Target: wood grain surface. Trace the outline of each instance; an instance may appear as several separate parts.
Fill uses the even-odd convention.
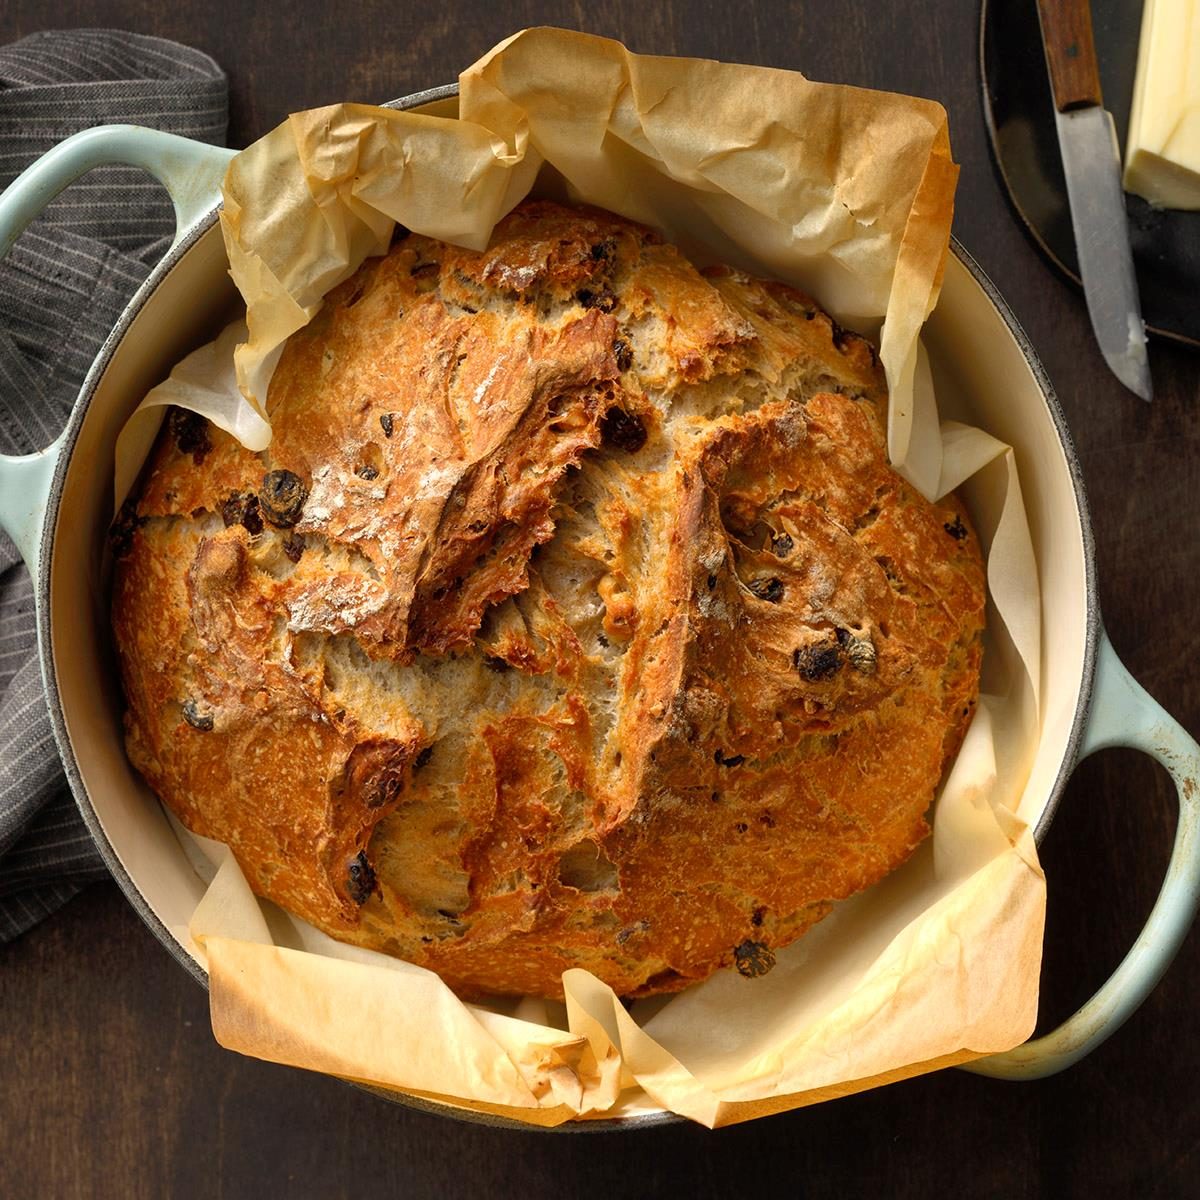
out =
[[[157,943],[112,885],[97,885],[0,954],[0,1196],[351,1197],[732,1196],[1179,1197],[1200,1195],[1200,1045],[1194,996],[1200,988],[1200,936],[1193,933],[1164,982],[1123,1030],[1071,1072],[1037,1084],[1000,1083],[952,1071],[716,1133],[685,1125],[633,1134],[551,1135],[485,1129],[394,1107],[334,1081],[238,1057],[214,1045],[204,995]],[[955,231],[1006,296],[1045,362],[1073,428],[1091,498],[1105,621],[1118,651],[1143,684],[1194,732],[1200,727],[1200,526],[1200,358],[1160,341],[1151,345],[1156,402],[1138,403],[1109,375],[1091,335],[1082,298],[1039,260],[1007,207],[990,162],[978,95],[977,10],[966,0],[846,0],[785,4],[595,0],[588,5],[481,0],[472,3],[234,4],[211,0],[6,0],[0,7],[0,43],[49,27],[118,27],[178,39],[208,50],[230,74],[233,145],[243,146],[293,110],[343,99],[379,101],[445,82],[493,42],[523,26],[551,22],[614,36],[641,52],[699,55],[800,69],[814,78],[917,93],[945,103],[962,172]],[[1153,904],[1173,835],[1176,802],[1165,772],[1129,751],[1108,751],[1077,769],[1042,852],[1050,894],[1041,1026],[1048,1029],[1086,999],[1119,960]]]
[[[1037,0],[1046,59],[1049,69],[1055,105],[1060,111],[1100,105],[1102,101],[1089,0]]]

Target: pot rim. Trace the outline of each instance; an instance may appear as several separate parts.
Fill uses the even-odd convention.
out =
[[[119,859],[102,826],[81,773],[68,732],[56,675],[50,601],[53,547],[65,481],[78,437],[96,390],[132,322],[150,300],[161,282],[216,223],[221,206],[216,204],[165,254],[133,296],[93,360],[68,418],[42,524],[36,588],[38,645],[48,708],[56,742],[74,800],[108,870],[138,915],[176,960],[207,992],[208,976],[152,910]],[[1067,422],[1051,382],[1031,342],[993,282],[956,237],[951,236],[950,247],[1004,321],[1033,374],[1063,451],[1074,493],[1083,551],[1086,619],[1084,658],[1077,703],[1059,770],[1032,834],[1039,845],[1056,812],[1066,783],[1075,766],[1090,709],[1101,624],[1098,601],[1093,532],[1081,468]],[[536,1128],[551,1132],[607,1132],[649,1128],[684,1120],[670,1111],[629,1116],[568,1121],[552,1127],[534,1127],[516,1120],[362,1084],[353,1084],[387,1100],[440,1116],[528,1132]],[[407,110],[458,96],[457,83],[421,91],[387,103],[383,107]]]

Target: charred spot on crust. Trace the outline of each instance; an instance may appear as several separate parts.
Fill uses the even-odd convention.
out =
[[[761,906],[754,909],[751,918],[751,924],[756,927],[761,927],[766,911],[765,906]]]
[[[627,342],[621,339],[617,339],[613,343],[612,349],[618,370],[622,372],[628,371],[632,367],[633,358],[632,351]]]
[[[228,528],[237,525],[243,526],[250,534],[255,535],[262,533],[264,527],[260,510],[258,496],[253,493],[234,492],[221,504],[221,515],[224,526]]]
[[[131,551],[135,532],[145,521],[137,515],[137,506],[135,501],[129,499],[124,502],[109,528],[109,542],[114,557],[121,558],[125,556]]]
[[[305,549],[305,539],[300,535],[291,533],[283,541],[282,547],[285,555],[293,563],[299,563]]]
[[[636,453],[645,445],[648,435],[643,421],[636,414],[632,414],[617,406],[608,408],[601,420],[601,434],[604,443],[629,453]]]
[[[782,581],[775,577],[770,577],[752,580],[747,585],[749,590],[759,599],[772,603],[778,603],[782,600],[784,592]]]
[[[365,851],[361,851],[349,862],[347,870],[346,891],[353,903],[362,906],[374,891],[376,886],[375,872],[367,858]]]
[[[432,756],[433,750],[432,743],[422,749],[417,755],[414,760],[413,765],[414,770],[420,769],[428,764]]]
[[[590,252],[591,258],[595,261],[600,261],[609,260],[615,252],[616,248],[615,240],[610,238],[595,244],[591,248]]]
[[[602,313],[611,313],[617,305],[617,298],[608,286],[604,286],[597,289],[583,288],[576,293],[575,298],[584,309],[596,309]]]
[[[771,540],[770,547],[772,552],[776,557],[785,558],[790,554],[794,547],[793,539],[786,533],[781,533],[773,536]]]
[[[362,479],[369,481],[378,478],[379,472],[377,468],[369,464],[364,464],[355,469],[355,474]]]
[[[714,754],[714,760],[717,764],[728,767],[735,767],[740,765],[745,762],[745,756],[740,754],[725,756],[721,749],[717,749]]]
[[[214,727],[214,718],[211,712],[201,710],[193,700],[186,700],[182,706],[182,715],[185,721],[193,728],[203,732],[211,731]]]
[[[842,651],[837,643],[802,647],[793,652],[793,665],[805,681],[812,683],[825,681],[833,677],[842,666]]]
[[[945,523],[943,527],[946,533],[950,535],[955,541],[960,541],[966,538],[968,534],[968,530],[962,521],[960,516],[956,513],[952,522]]]
[[[286,528],[295,525],[300,518],[309,491],[297,475],[287,470],[275,470],[264,475],[260,495],[261,508],[267,520],[278,527]]]
[[[734,951],[735,961],[738,972],[745,977],[753,978],[765,975],[775,966],[776,960],[774,952],[764,943],[747,940],[739,944]]]
[[[199,414],[185,409],[172,407],[169,419],[169,429],[181,454],[191,454],[195,466],[200,466],[212,448],[208,420]]]
[[[391,412],[387,412],[380,415],[380,424],[386,437],[390,439],[394,430],[394,424],[395,414]]]

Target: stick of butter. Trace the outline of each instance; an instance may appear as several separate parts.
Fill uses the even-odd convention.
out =
[[[1200,2],[1196,0],[1145,0],[1124,175],[1124,188],[1161,208],[1200,210]]]

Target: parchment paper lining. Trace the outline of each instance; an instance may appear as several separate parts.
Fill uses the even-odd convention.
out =
[[[1019,1044],[1035,1026],[1045,894],[1032,836],[1016,815],[1039,732],[1040,594],[1013,451],[979,429],[938,420],[932,378],[918,332],[936,302],[947,252],[955,176],[943,109],[928,101],[808,81],[794,73],[703,61],[635,56],[615,42],[544,28],[511,37],[462,74],[458,121],[348,104],[297,114],[231,162],[221,219],[233,277],[247,303],[247,317],[183,361],[141,404],[117,443],[117,503],[128,493],[169,403],[202,413],[255,451],[270,443],[264,398],[284,341],[317,313],[325,293],[389,243],[395,220],[421,233],[482,249],[497,219],[533,188],[604,207],[658,227],[700,261],[725,261],[797,284],[847,325],[877,331],[890,391],[889,447],[893,464],[931,499],[961,486],[988,557],[989,619],[981,706],[935,805],[932,836],[900,871],[838,907],[819,927],[780,953],[771,974],[751,981],[727,971],[675,997],[624,1006],[604,984],[582,970],[565,974],[566,1005],[532,999],[489,1006],[463,1003],[429,970],[338,943],[254,896],[228,850],[175,827],[209,887],[188,928],[174,931],[209,971],[214,1034],[226,1047],[537,1124],[666,1108],[713,1127],[827,1098]]]

